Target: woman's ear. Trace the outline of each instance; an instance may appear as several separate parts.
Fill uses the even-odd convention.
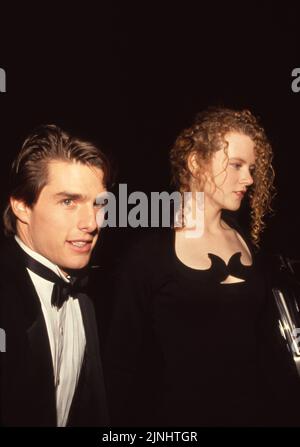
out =
[[[196,152],[192,152],[188,157],[187,164],[188,164],[188,168],[191,174],[194,178],[198,178],[199,172],[199,165]]]
[[[23,223],[27,224],[29,223],[31,210],[29,207],[23,200],[12,197],[11,196],[10,201],[11,208],[16,217]]]
[[[211,178],[211,167],[210,162],[203,160],[200,161],[201,165],[201,167],[199,163],[199,159],[196,152],[192,152],[188,157],[188,168],[192,177],[191,181],[196,186],[199,191],[202,191],[206,182],[208,182]]]

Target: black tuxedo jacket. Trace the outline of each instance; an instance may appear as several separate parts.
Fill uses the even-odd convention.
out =
[[[25,267],[23,260],[22,250],[13,239],[8,241],[1,253],[0,266],[0,327],[6,331],[6,352],[0,352],[0,425],[7,426],[56,426],[56,408],[53,367],[46,325],[37,293]],[[86,350],[78,384],[73,398],[68,421],[69,426],[104,426],[108,424],[103,373],[99,350],[98,334],[93,305],[90,299],[87,295],[78,295],[86,337]]]

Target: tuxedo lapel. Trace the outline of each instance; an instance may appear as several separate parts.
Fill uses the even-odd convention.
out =
[[[8,244],[4,252],[6,261],[3,267],[5,274],[5,283],[1,284],[1,290],[3,303],[4,317],[3,323],[7,334],[7,369],[5,373],[5,382],[14,398],[7,396],[6,407],[12,406],[8,419],[12,418],[12,425],[44,425],[48,426],[56,425],[56,410],[54,380],[51,351],[46,325],[38,295],[24,264],[22,256],[22,250],[13,239]]]
[[[39,364],[40,374],[41,383],[45,379],[48,384],[51,385],[51,391],[53,391],[54,383],[54,378],[51,352],[49,340],[46,323],[43,314],[40,301],[34,286],[23,262],[21,248],[17,247],[18,251],[20,251],[15,267],[14,275],[16,279],[18,288],[18,293],[21,295],[24,307],[24,320],[28,341],[29,348],[34,358],[34,364]]]
[[[99,426],[104,426],[108,425],[108,419],[105,389],[103,371],[100,355],[100,351],[97,328],[93,305],[90,299],[87,295],[81,293],[77,295],[79,302],[85,331],[86,341],[86,347],[84,360],[79,381],[71,409],[68,425]]]

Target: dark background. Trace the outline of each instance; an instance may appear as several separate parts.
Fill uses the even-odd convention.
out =
[[[128,183],[128,190],[153,191],[170,190],[168,152],[178,133],[193,120],[195,113],[210,105],[223,105],[237,108],[246,107],[260,117],[274,146],[277,195],[274,205],[275,215],[267,220],[268,227],[263,236],[263,247],[269,250],[285,252],[300,259],[299,208],[300,93],[292,93],[292,69],[300,66],[300,42],[298,34],[299,10],[294,3],[258,2],[199,2],[139,2],[98,2],[97,8],[87,3],[73,4],[66,10],[53,3],[47,7],[41,3],[30,11],[27,3],[7,13],[3,8],[0,20],[1,37],[0,66],[7,71],[7,92],[0,94],[1,205],[3,209],[6,199],[9,166],[25,137],[35,126],[44,123],[55,123],[78,135],[99,143],[118,166],[118,182]],[[113,257],[119,253],[132,237],[134,229],[106,229],[102,236],[102,249]]]
[[[95,3],[57,3],[16,4],[13,11],[7,11],[3,2],[0,13],[0,67],[7,71],[7,93],[0,93],[0,208],[4,208],[7,199],[9,167],[27,134],[36,126],[45,123],[55,123],[71,132],[96,142],[107,152],[118,166],[117,182],[127,183],[129,191],[137,190],[146,192],[170,190],[168,155],[171,146],[179,132],[190,123],[197,112],[211,105],[221,105],[237,108],[248,108],[260,117],[274,148],[277,196],[274,202],[275,215],[267,220],[268,225],[263,235],[262,246],[269,251],[282,251],[300,260],[300,203],[299,198],[300,162],[300,93],[293,93],[291,88],[293,68],[300,67],[299,11],[296,2],[259,1],[202,1],[120,2],[106,0]],[[99,262],[107,268],[115,262],[137,234],[137,230],[116,228],[103,230],[97,254]],[[247,210],[242,208],[241,219],[246,221]],[[104,296],[110,293],[109,286],[104,286]]]

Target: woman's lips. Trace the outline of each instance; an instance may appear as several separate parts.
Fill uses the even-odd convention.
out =
[[[237,191],[233,192],[240,198],[243,198],[245,194],[245,192],[243,191]]]

